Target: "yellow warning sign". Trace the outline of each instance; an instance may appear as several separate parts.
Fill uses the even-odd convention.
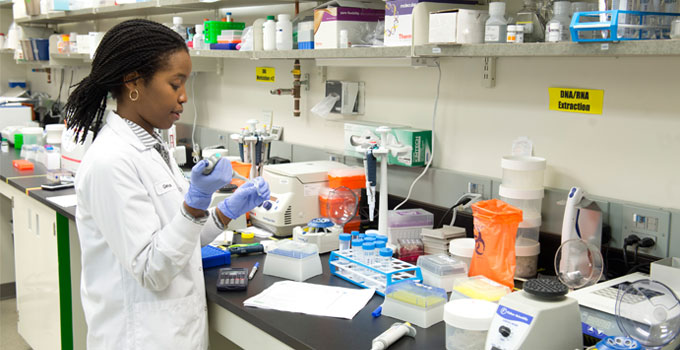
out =
[[[256,67],[256,81],[263,82],[275,82],[275,68],[269,67]]]
[[[556,88],[549,88],[549,109],[552,110],[576,113],[597,114],[602,114],[604,90],[584,89]]]

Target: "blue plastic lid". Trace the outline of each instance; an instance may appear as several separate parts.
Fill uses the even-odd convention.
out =
[[[387,242],[388,241],[388,237],[386,236],[378,235],[376,238],[377,241],[383,241]]]
[[[363,244],[363,240],[357,239],[353,240],[351,242],[352,247],[361,247]]]
[[[359,235],[359,231],[351,231],[351,235],[355,236]]]
[[[370,232],[372,233],[366,233],[366,236],[369,237],[376,237],[377,235],[378,234],[374,233]]]
[[[344,241],[350,241],[351,239],[351,235],[349,234],[344,233],[339,235],[339,240]]]
[[[363,248],[363,250],[374,250],[375,248],[375,247],[374,243],[370,242],[364,242],[362,246]]]
[[[384,241],[377,241],[373,244],[375,244],[375,248],[377,249],[381,249],[386,247],[386,242]]]
[[[379,251],[379,255],[383,257],[390,257],[394,254],[393,253],[392,249],[388,248],[381,248]]]
[[[45,148],[47,150],[52,150],[54,149],[53,146],[49,145],[46,145]]]
[[[377,240],[375,239],[377,238],[368,236],[364,238],[364,241],[371,242],[373,243]]]
[[[333,226],[334,225],[332,221],[330,219],[326,218],[315,218],[308,222],[308,227],[319,228],[328,228]]]

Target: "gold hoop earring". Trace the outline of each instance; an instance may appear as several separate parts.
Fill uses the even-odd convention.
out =
[[[133,102],[137,101],[139,97],[139,93],[137,89],[133,89],[135,90],[130,91],[129,95],[129,99]],[[134,92],[134,96],[133,98],[133,94]]]

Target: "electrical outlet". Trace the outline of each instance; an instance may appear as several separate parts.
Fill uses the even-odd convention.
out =
[[[647,248],[640,248],[638,252],[662,258],[668,257],[668,253],[670,229],[670,213],[666,211],[624,205],[622,213],[621,223],[623,240],[631,234],[634,234],[641,238],[648,237],[654,239],[656,243],[653,247]]]
[[[484,192],[484,184],[480,184],[471,182],[468,182],[468,188],[467,192],[472,193],[477,193],[482,194],[482,199],[485,199]]]

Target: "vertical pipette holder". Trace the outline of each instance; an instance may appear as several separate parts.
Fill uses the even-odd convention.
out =
[[[384,296],[387,288],[395,283],[411,280],[418,282],[422,282],[422,273],[420,267],[414,265],[394,258],[390,258],[390,266],[386,268],[384,267],[369,266],[358,261],[354,249],[330,252],[329,265],[332,274],[349,282],[365,288],[374,288],[379,295]]]

